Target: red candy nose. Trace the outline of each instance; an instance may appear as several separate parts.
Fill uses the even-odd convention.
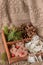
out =
[[[16,46],[17,49],[21,48],[19,47],[21,46]]]
[[[24,55],[24,52],[21,52],[21,55]]]
[[[12,57],[15,57],[15,54],[12,54]]]

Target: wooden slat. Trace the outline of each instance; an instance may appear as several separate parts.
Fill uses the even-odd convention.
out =
[[[2,30],[2,38],[4,45],[7,55],[9,61],[10,59],[10,55],[9,50],[7,44],[4,33]]]

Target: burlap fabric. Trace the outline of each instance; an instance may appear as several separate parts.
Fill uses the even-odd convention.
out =
[[[0,0],[0,31],[2,27],[7,24],[8,25],[15,24],[13,25],[19,26],[21,24],[26,22],[27,23],[31,22],[33,25],[34,26],[38,29],[38,34],[42,37],[43,37],[43,0]],[[1,46],[1,48],[2,48],[2,47]],[[42,39],[43,39],[43,38],[42,38]]]
[[[0,10],[1,8],[0,13],[0,21],[1,23],[0,24],[6,25],[4,24],[14,23],[15,25],[19,25],[20,23],[27,22],[31,22],[34,26],[38,28],[39,32],[40,35],[43,36],[43,0],[0,0]],[[40,31],[41,31],[41,32],[40,33]]]

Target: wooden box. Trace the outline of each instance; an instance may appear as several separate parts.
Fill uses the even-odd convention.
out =
[[[16,41],[14,42],[15,41],[9,42],[7,42],[4,34],[4,31],[2,31],[2,32],[1,35],[2,33],[2,38],[4,45],[7,55],[9,63],[10,64],[13,62],[15,62],[23,60],[27,60],[28,55],[24,57],[11,57],[9,49],[9,46],[13,44],[17,44],[15,43],[21,41],[22,40]],[[28,41],[32,39],[30,39],[26,38],[28,39],[23,39],[22,41],[24,42],[28,40]]]
[[[31,40],[31,38],[24,39],[17,41],[7,42],[4,34],[4,31],[2,31],[1,34],[2,34],[2,38],[4,45],[7,55],[9,63],[10,64],[13,62],[19,62],[17,61],[27,60],[28,56],[28,55],[24,57],[11,57],[10,51],[9,50],[9,46],[13,44],[16,44],[16,42],[21,42],[19,41],[27,42]],[[37,53],[36,56],[39,56],[41,54],[43,58],[43,53],[41,52]]]

